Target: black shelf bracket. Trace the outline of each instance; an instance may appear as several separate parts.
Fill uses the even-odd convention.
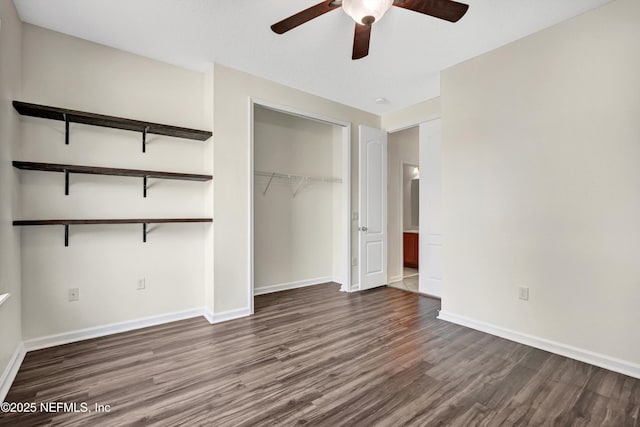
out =
[[[69,194],[69,175],[70,175],[69,171],[65,169],[64,171],[65,179],[65,195],[68,196]]]
[[[152,224],[177,223],[213,223],[213,218],[146,218],[142,219],[73,219],[69,220],[65,219],[33,220],[17,220],[13,221],[13,226],[37,226],[60,225],[64,226],[64,239],[65,247],[69,247],[69,231],[70,225],[114,224],[142,224],[143,238],[143,242],[147,243],[147,234],[155,229],[148,226]]]
[[[147,197],[148,181],[148,177],[145,175],[143,178],[143,197],[145,198]]]
[[[143,130],[142,141],[142,152],[145,153],[146,153],[146,141],[147,133],[149,130],[149,126],[145,126]]]
[[[69,123],[70,123],[68,115],[65,113],[64,112],[63,116],[65,123],[65,145],[69,145]]]

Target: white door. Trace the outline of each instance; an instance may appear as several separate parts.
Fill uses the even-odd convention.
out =
[[[442,177],[441,120],[439,119],[421,124],[419,128],[420,171],[419,232],[419,292],[438,297],[442,297],[442,236],[441,215]]]
[[[361,290],[367,289],[387,284],[387,264],[388,260],[387,249],[387,132],[380,130],[360,125],[359,129],[360,133],[359,148],[360,155],[359,174],[359,192],[360,196],[359,211],[359,243],[360,251],[359,274],[359,286]]]

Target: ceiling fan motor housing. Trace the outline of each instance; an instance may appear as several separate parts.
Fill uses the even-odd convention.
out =
[[[372,25],[375,21],[376,20],[374,16],[369,15],[364,17],[363,16],[361,24],[366,25]]]
[[[345,12],[356,21],[356,23],[363,25],[372,25],[374,22],[379,21],[386,12],[393,4],[393,0],[342,0],[342,6]]]

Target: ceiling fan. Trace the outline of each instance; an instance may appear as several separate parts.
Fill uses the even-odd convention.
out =
[[[352,60],[363,58],[368,55],[372,24],[380,20],[391,6],[399,7],[428,15],[452,22],[457,22],[467,12],[469,5],[450,0],[326,0],[270,26],[275,33],[282,34],[296,27],[335,9],[342,7],[347,14],[356,22],[354,38]]]

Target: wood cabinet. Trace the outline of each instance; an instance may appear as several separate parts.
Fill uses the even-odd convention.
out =
[[[404,232],[403,235],[403,249],[404,265],[405,267],[418,268],[419,256],[419,233],[414,233]]]

